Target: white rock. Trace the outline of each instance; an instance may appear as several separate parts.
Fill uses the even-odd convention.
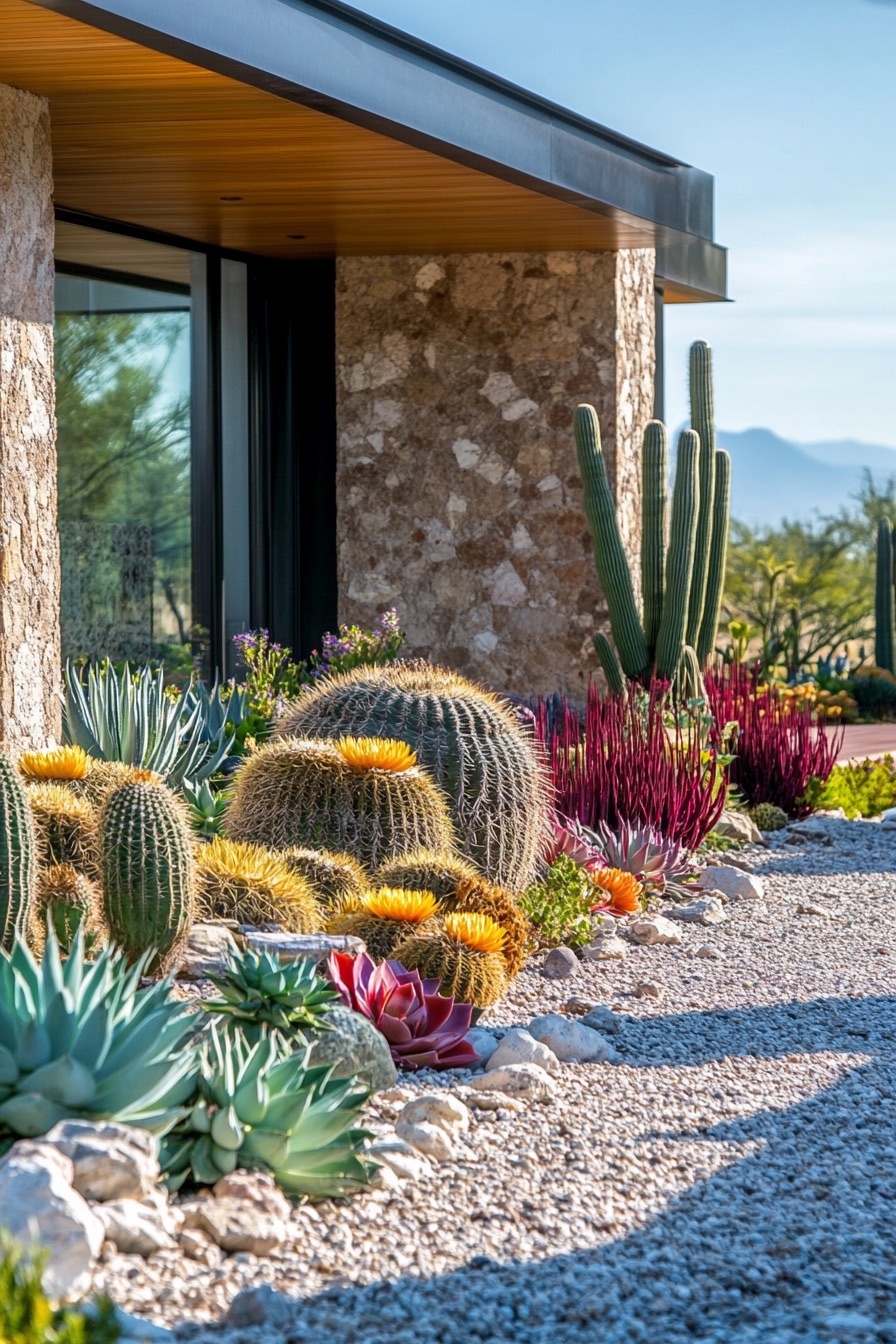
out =
[[[219,1264],[223,1258],[223,1253],[218,1246],[197,1228],[185,1228],[179,1233],[178,1242],[181,1249],[186,1255],[211,1267]]]
[[[230,1252],[247,1252],[261,1256],[273,1250],[286,1239],[288,1229],[285,1222],[250,1203],[234,1197],[198,1200],[182,1205],[185,1228],[197,1228],[203,1232],[223,1250]]]
[[[836,917],[833,911],[821,905],[810,903],[799,903],[796,908],[797,914],[806,914],[831,919]]]
[[[394,1137],[376,1140],[367,1150],[370,1156],[387,1168],[400,1180],[418,1180],[430,1174],[432,1170],[430,1163],[420,1152],[401,1139]]]
[[[700,885],[705,893],[720,892],[730,900],[751,900],[762,899],[764,895],[764,887],[760,878],[730,866],[713,866],[705,869],[700,878]]]
[[[395,1134],[416,1150],[436,1162],[450,1161],[456,1154],[451,1135],[439,1125],[422,1121],[417,1123],[396,1123]]]
[[[470,1099],[471,1106],[478,1110],[491,1112],[503,1109],[516,1113],[523,1112],[527,1109],[525,1102],[502,1093],[494,1092],[475,1093]]]
[[[535,1039],[548,1046],[559,1060],[567,1062],[605,1062],[615,1057],[615,1051],[609,1042],[598,1032],[581,1021],[567,1018],[557,1014],[549,1014],[533,1019],[529,1025],[529,1031]]]
[[[543,966],[543,973],[546,978],[553,979],[569,978],[578,974],[581,968],[580,963],[574,952],[568,947],[562,946],[551,949],[548,953]]]
[[[677,945],[683,942],[683,933],[678,925],[661,915],[654,915],[634,920],[628,927],[628,934],[634,942],[645,946],[662,945]]]
[[[758,828],[749,816],[744,813],[724,811],[714,827],[714,831],[723,837],[736,840],[745,843],[752,843],[763,844],[767,843]]]
[[[0,1164],[0,1218],[9,1235],[25,1246],[37,1242],[47,1250],[48,1261],[43,1277],[45,1291],[54,1301],[82,1297],[90,1288],[93,1267],[102,1247],[104,1236],[103,1224],[80,1195],[72,1188],[73,1166],[70,1159],[54,1147],[41,1143],[26,1141],[15,1144]]]
[[[167,1344],[176,1337],[168,1330],[151,1322],[137,1317],[116,1306],[115,1311],[115,1317],[121,1332],[119,1344]]]
[[[148,1131],[132,1126],[107,1122],[96,1122],[78,1119],[68,1119],[59,1123],[50,1130],[43,1141],[54,1146],[73,1162],[73,1186],[85,1199],[96,1201],[139,1199],[155,1190],[159,1178],[158,1139]]]
[[[706,926],[723,922],[727,917],[722,901],[714,896],[708,895],[677,906],[670,906],[662,911],[662,915],[670,919],[688,923],[694,923]]]
[[[219,1199],[234,1198],[244,1200],[284,1221],[288,1221],[293,1207],[271,1175],[238,1170],[220,1178],[213,1187],[213,1195]]]
[[[623,939],[614,935],[607,937],[601,937],[592,944],[582,948],[582,958],[587,961],[606,961],[623,959],[628,953],[628,948]]]
[[[285,1327],[296,1305],[294,1300],[281,1293],[268,1284],[263,1284],[258,1286],[242,1289],[233,1299],[224,1318],[224,1324],[230,1327],[242,1329],[254,1326]]]
[[[529,1031],[521,1028],[514,1028],[507,1031],[486,1066],[486,1074],[506,1065],[526,1063],[533,1063],[542,1067],[549,1073],[555,1073],[559,1067],[559,1061],[556,1055],[548,1046],[534,1038]]]
[[[428,1093],[420,1096],[406,1104],[397,1118],[397,1123],[415,1125],[422,1123],[437,1125],[446,1131],[450,1136],[467,1131],[469,1127],[469,1110],[463,1103],[449,1093]]]
[[[176,1226],[173,1221],[165,1218],[160,1211],[130,1198],[96,1205],[95,1212],[104,1226],[106,1239],[112,1242],[120,1252],[146,1257],[161,1249],[173,1249],[176,1245]]]
[[[472,1027],[467,1034],[466,1039],[480,1057],[480,1065],[486,1063],[494,1052],[498,1045],[498,1038],[490,1032],[481,1027]]]
[[[512,1097],[528,1101],[552,1101],[556,1093],[556,1088],[549,1074],[539,1066],[531,1063],[509,1065],[471,1078],[469,1086],[477,1091],[505,1093]]]

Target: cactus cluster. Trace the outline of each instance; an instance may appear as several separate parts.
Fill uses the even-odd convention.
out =
[[[408,890],[397,888],[384,888],[361,895],[355,908],[334,914],[327,923],[327,931],[334,934],[352,935],[361,939],[375,960],[380,961],[390,958],[396,946],[412,932],[423,934],[437,932],[441,926],[438,916],[440,907],[433,893],[425,890]]]
[[[82,872],[69,863],[62,863],[40,870],[31,915],[31,943],[35,950],[43,950],[48,932],[51,928],[61,953],[67,957],[72,951],[79,931],[82,930],[85,953],[90,956],[107,941],[102,905],[102,896],[96,885]]]
[[[680,435],[670,515],[668,521],[666,428],[657,420],[646,426],[643,453],[641,557],[643,620],[637,605],[633,580],[617,519],[615,501],[601,447],[599,424],[593,407],[582,404],[576,410],[574,430],[586,512],[592,536],[596,569],[607,603],[613,642],[602,633],[595,636],[595,649],[612,691],[622,692],[625,677],[646,682],[653,675],[673,682],[681,673],[691,688],[713,651],[723,591],[729,519],[730,458],[716,447],[712,400],[711,353],[706,343],[696,342],[690,350],[691,428]]]
[[[302,696],[283,719],[279,730],[283,744],[296,737],[334,739],[350,733],[403,740],[416,753],[418,764],[430,775],[448,799],[461,854],[492,881],[514,892],[524,889],[534,873],[547,826],[549,811],[544,770],[535,744],[507,703],[461,676],[420,660],[380,667],[363,667],[323,681]],[[395,856],[419,846],[452,850],[452,840],[408,836],[389,852]],[[370,856],[355,855],[369,865]],[[391,855],[383,853],[372,866]],[[309,838],[290,843],[315,843]]]
[[[400,770],[350,765],[334,742],[282,737],[255,752],[237,774],[227,822],[228,835],[233,839],[286,850],[299,846],[346,852],[367,869],[374,869],[385,860],[415,847],[454,848],[453,828],[444,797],[426,771],[414,765]]]
[[[48,868],[58,865],[70,865],[82,873],[94,875],[97,859],[97,838],[96,815],[88,800],[61,784],[40,782],[31,786],[28,791],[35,831],[40,868]]]

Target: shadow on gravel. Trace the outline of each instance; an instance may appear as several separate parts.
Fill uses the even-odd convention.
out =
[[[896,1344],[896,1061],[893,1050],[896,998],[878,997],[863,1001],[830,1000],[622,1021],[618,1044],[627,1066],[691,1065],[734,1055],[772,1057],[823,1050],[877,1056],[828,1088],[789,1109],[764,1111],[695,1133],[645,1137],[644,1164],[662,1151],[691,1169],[719,1159],[719,1143],[751,1146],[721,1153],[728,1166],[695,1183],[640,1229],[590,1249],[530,1263],[500,1264],[478,1257],[462,1270],[436,1277],[340,1288],[296,1304],[289,1323],[276,1334],[247,1332],[244,1338],[296,1344],[634,1344],[838,1344]],[[508,1213],[496,1204],[492,1223],[507,1226]],[[553,1187],[546,1182],[543,1197],[550,1202]]]
[[[776,843],[760,858],[754,860],[757,874],[764,875],[768,869],[774,876],[803,876],[814,879],[839,875],[879,873],[890,878],[896,870],[896,826],[881,827],[880,823],[825,819],[822,824],[809,818],[789,833],[798,843]],[[799,831],[805,829],[805,836],[800,836]]]

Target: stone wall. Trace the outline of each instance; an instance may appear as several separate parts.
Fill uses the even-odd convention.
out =
[[[59,554],[56,515],[55,402],[53,359],[53,254],[54,228],[49,115],[46,100],[0,85],[0,744],[15,749],[45,745],[59,734]]]
[[[522,692],[579,688],[596,667],[590,636],[607,621],[594,571],[571,430],[575,404],[586,399],[596,405],[626,541],[635,555],[639,540],[640,436],[652,413],[654,362],[654,253],[641,250],[617,252],[345,258],[337,266],[339,619],[369,622],[385,606],[396,605],[408,634],[408,652],[430,656],[500,688]]]

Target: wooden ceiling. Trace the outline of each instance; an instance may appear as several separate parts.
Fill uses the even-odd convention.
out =
[[[602,217],[148,49],[19,0],[0,0],[0,81],[47,96],[51,106],[56,204],[229,249],[280,258],[471,251],[588,250],[653,245],[649,225],[634,231]]]

